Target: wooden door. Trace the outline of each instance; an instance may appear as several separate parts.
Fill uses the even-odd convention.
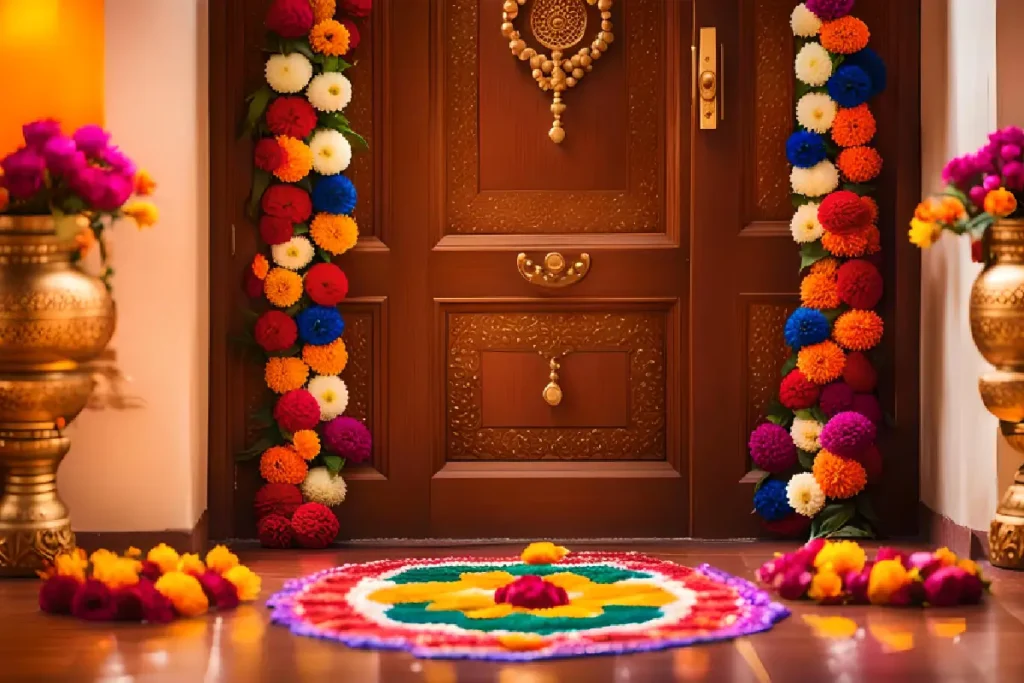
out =
[[[350,278],[350,299],[341,306],[351,358],[345,377],[353,398],[349,413],[366,421],[375,438],[372,464],[343,472],[351,493],[338,511],[344,537],[737,537],[757,534],[752,518],[745,433],[773,395],[784,356],[781,327],[796,301],[798,256],[789,234],[788,170],[782,148],[792,125],[790,0],[620,0],[612,7],[615,40],[582,81],[565,95],[564,143],[549,141],[551,93],[542,92],[500,33],[502,0],[380,0],[363,32],[349,116],[373,147],[351,170],[359,192],[360,244],[338,261]],[[211,401],[210,507],[212,537],[253,536],[251,501],[260,480],[252,465],[235,466],[230,455],[251,440],[247,411],[266,400],[259,365],[229,349],[226,336],[243,325],[237,283],[256,250],[255,230],[243,213],[251,165],[251,142],[232,137],[247,92],[261,83],[262,16],[270,0],[211,3],[212,202]],[[706,25],[718,28],[723,115],[715,130],[699,130],[694,109],[691,46]],[[527,282],[516,264],[520,253],[539,265],[553,252],[571,264],[588,254],[590,270],[580,282],[558,289]],[[879,0],[862,0],[885,57],[896,55],[898,28],[882,21],[902,14]],[[554,358],[563,401],[552,408],[542,397]],[[890,356],[916,341],[916,326],[890,345]],[[895,126],[881,142],[883,154],[901,149]],[[585,41],[592,41],[601,17],[590,7]],[[515,24],[529,37],[528,4]],[[916,444],[901,473],[916,472]],[[900,311],[914,307],[913,293],[899,300]],[[898,192],[886,196],[892,222]],[[916,396],[916,375],[900,379]]]

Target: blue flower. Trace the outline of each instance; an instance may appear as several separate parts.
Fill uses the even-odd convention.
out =
[[[768,521],[780,521],[794,512],[793,508],[789,505],[786,484],[776,479],[771,479],[764,482],[754,495],[754,504],[756,513]]]
[[[843,65],[856,66],[863,70],[871,80],[871,97],[877,96],[887,88],[887,68],[885,63],[875,50],[869,47],[848,56],[843,60]]]
[[[351,213],[357,202],[357,193],[354,184],[346,176],[340,175],[321,177],[314,187],[312,194],[312,201],[314,209],[318,212],[338,215]]]
[[[827,84],[828,93],[842,108],[852,108],[864,103],[869,99],[872,93],[872,82],[865,70],[858,66],[844,64],[832,75]]]
[[[808,308],[798,308],[787,320],[784,330],[784,337],[787,344],[795,351],[799,351],[801,348],[822,342],[829,338],[831,333],[829,321],[820,311]]]
[[[308,344],[319,346],[330,344],[339,338],[344,331],[345,324],[343,318],[336,308],[321,306],[312,306],[300,312],[296,317],[296,321],[300,338]]]
[[[816,133],[808,131],[799,131],[792,134],[787,141],[786,148],[788,161],[794,166],[802,168],[811,168],[826,158],[827,154],[825,143],[822,137]]]

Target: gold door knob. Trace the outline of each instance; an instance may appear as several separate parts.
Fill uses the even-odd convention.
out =
[[[585,277],[590,270],[591,260],[589,254],[583,253],[576,259],[570,263],[561,253],[551,252],[546,255],[541,263],[536,263],[524,253],[517,254],[517,267],[523,278],[529,283],[551,288],[561,288],[577,283]]]

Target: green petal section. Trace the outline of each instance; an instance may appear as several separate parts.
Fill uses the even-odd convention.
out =
[[[560,632],[580,631],[605,627],[644,623],[662,616],[661,608],[644,606],[604,606],[602,615],[585,618],[561,617],[548,618],[531,614],[517,613],[498,618],[486,619],[473,619],[458,611],[427,611],[428,602],[396,605],[387,610],[386,616],[394,621],[412,624],[437,624],[454,625],[466,630],[488,632],[496,630],[544,635]]]
[[[566,565],[532,565],[522,563],[511,565],[499,565],[477,564],[412,567],[388,579],[398,584],[433,582],[457,582],[461,574],[503,571],[516,576],[530,575],[543,576],[560,573],[571,573],[585,577],[598,584],[610,584],[629,579],[642,579],[651,578],[652,574],[645,572],[621,569],[616,567],[600,565],[590,566]]]

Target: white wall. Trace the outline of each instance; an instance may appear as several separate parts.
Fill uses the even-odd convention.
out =
[[[975,529],[987,529],[998,500],[996,466],[997,421],[985,411],[977,390],[978,375],[990,368],[974,348],[969,329],[968,304],[971,285],[981,267],[971,262],[968,242],[947,237],[923,255],[922,279],[921,420],[921,492],[923,503],[959,524]],[[926,194],[941,189],[941,169],[948,159],[980,147],[996,124],[996,0],[925,0],[922,4],[922,188]]]
[[[71,510],[75,530],[101,531],[191,529],[206,507],[208,366],[208,203],[207,0],[106,0],[105,120],[117,143],[154,175],[160,185],[154,198],[161,210],[161,222],[153,229],[141,233],[129,224],[117,226],[115,242],[115,291],[119,320],[113,344],[122,371],[133,380],[127,389],[145,402],[135,410],[88,410],[71,426],[72,450],[60,470],[59,487]]]

